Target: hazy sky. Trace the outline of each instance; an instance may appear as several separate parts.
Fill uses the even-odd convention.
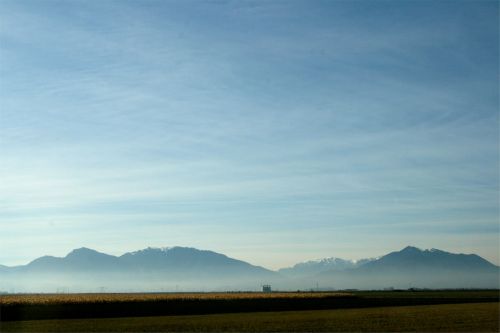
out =
[[[63,256],[73,248],[85,246],[116,255],[150,246],[188,246],[213,250],[269,268],[279,268],[302,260],[333,256],[352,259],[382,255],[408,245],[477,254],[499,264],[499,208],[498,1],[258,1],[14,1],[0,0],[0,265],[24,264],[43,254]]]

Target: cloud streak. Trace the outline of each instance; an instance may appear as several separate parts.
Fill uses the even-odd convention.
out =
[[[456,251],[469,235],[476,235],[480,254],[498,263],[498,241],[486,234],[497,230],[498,214],[498,17],[490,13],[499,5],[487,2],[450,4],[409,3],[407,7],[391,1],[389,6],[340,2],[199,3],[195,6],[172,2],[20,2],[3,1],[0,5],[0,155],[0,264],[19,263],[39,251],[61,254],[73,247],[112,241],[106,251],[128,251],[121,244],[133,242],[138,248],[150,245],[220,246],[217,250],[273,267],[310,253],[317,257],[356,251],[346,241],[371,244],[383,254],[386,250],[368,238],[377,231],[388,236],[384,243],[400,246],[400,242],[427,247],[441,247],[428,241],[441,239]],[[289,258],[258,255],[252,260],[251,246],[275,250],[281,246],[289,252]],[[10,248],[13,238],[31,243],[23,256],[14,254]],[[239,241],[227,240],[229,233]]]

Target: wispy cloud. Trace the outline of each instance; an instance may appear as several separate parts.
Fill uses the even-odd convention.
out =
[[[378,232],[387,236],[384,245],[397,247],[403,243],[433,247],[429,240],[442,241],[457,250],[466,237],[476,234],[479,253],[498,263],[498,240],[487,235],[498,226],[498,17],[491,13],[495,3],[389,3],[387,8],[378,3],[362,5],[348,2],[235,2],[186,4],[182,2],[117,2],[1,1],[0,32],[0,212],[0,263],[18,263],[43,252],[61,254],[75,246],[108,243],[108,252],[125,251],[124,244],[140,246],[177,244],[213,248],[273,267],[305,254],[317,257],[352,252],[356,257],[362,256],[348,240],[386,250],[368,239]],[[21,256],[10,250],[14,239],[31,243]],[[252,255],[251,248],[273,249],[278,255]]]

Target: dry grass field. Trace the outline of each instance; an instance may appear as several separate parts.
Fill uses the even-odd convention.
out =
[[[348,332],[352,331],[367,332],[499,332],[499,303],[471,303],[469,304],[457,304],[387,307],[351,309],[304,311],[238,313],[226,314],[171,316],[114,318],[47,320],[0,322],[0,332],[138,332],[142,331],[163,332],[281,332]]]
[[[353,296],[352,293],[330,292],[275,292],[271,293],[251,292],[229,292],[225,293],[94,293],[72,294],[26,294],[4,295],[0,295],[0,306],[5,305],[34,305],[97,303],[134,302],[186,301],[201,301],[224,300],[231,301],[238,300],[261,299],[317,299],[335,297],[346,297]]]
[[[0,332],[36,332],[59,331],[63,332],[144,331],[202,331],[245,332],[268,331],[276,332],[293,331],[299,332],[350,331],[498,331],[499,305],[499,290],[447,290],[441,291],[291,292],[255,293],[193,293],[81,294],[46,294],[0,295]]]
[[[333,303],[344,304],[347,299],[357,299],[350,293],[323,292],[317,293],[305,292],[275,292],[271,293],[241,292],[230,292],[226,293],[162,293],[98,294],[28,294],[4,295],[0,296],[0,321],[23,320],[118,317],[205,314],[216,313],[270,311],[302,310],[323,309],[332,308]]]

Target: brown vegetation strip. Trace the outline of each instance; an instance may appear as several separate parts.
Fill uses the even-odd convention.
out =
[[[93,318],[143,316],[184,315],[224,313],[311,310],[392,306],[447,304],[482,302],[498,302],[498,290],[479,294],[463,292],[459,294],[455,293],[439,292],[441,296],[422,294],[420,298],[414,293],[401,293],[383,297],[376,293],[370,295],[362,294],[322,293],[232,293],[178,294],[84,294],[62,295],[17,295],[13,297],[7,297],[3,296],[0,305],[0,320],[5,321],[70,318]]]
[[[309,311],[269,312],[203,315],[116,318],[19,321],[13,322],[0,322],[0,332],[7,332],[265,332],[393,332],[499,332],[499,303],[473,303],[467,304],[391,307]]]
[[[310,292],[276,292],[271,293],[249,292],[228,292],[226,293],[89,293],[67,294],[27,294],[5,295],[0,295],[0,306],[5,305],[16,305],[20,304],[25,305],[61,304],[102,303],[129,302],[173,301],[224,300],[270,299],[311,299],[352,296],[352,293],[326,292],[320,292],[316,293]]]

